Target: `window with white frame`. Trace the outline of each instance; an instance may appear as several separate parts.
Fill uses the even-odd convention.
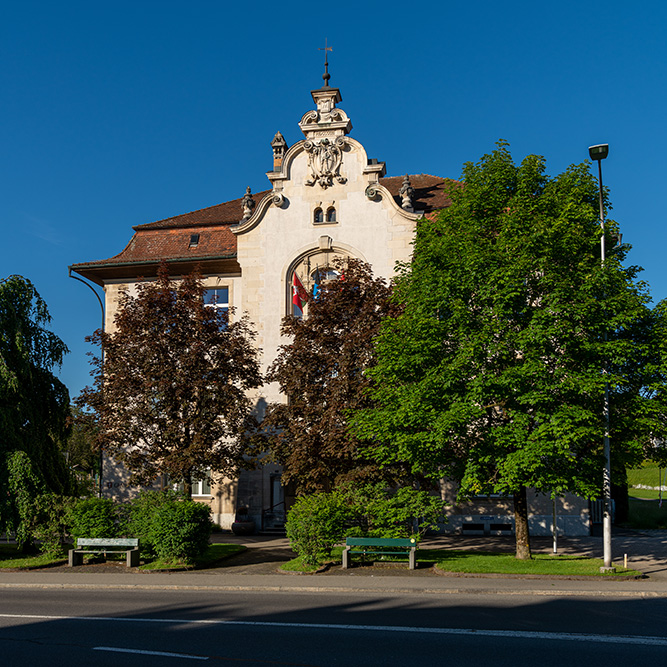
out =
[[[192,496],[211,496],[210,474],[210,470],[207,470],[203,479],[193,480],[192,483]],[[183,492],[184,490],[184,485],[182,481],[181,483],[173,484],[172,487],[174,491]]]
[[[207,471],[206,477],[200,480],[196,480],[192,482],[192,496],[210,496],[211,494],[210,478]]]
[[[204,290],[204,303],[206,307],[214,308],[217,311],[227,314],[229,309],[229,287],[218,287],[214,288],[208,288]]]

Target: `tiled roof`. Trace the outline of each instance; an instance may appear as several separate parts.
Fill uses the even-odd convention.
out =
[[[415,191],[413,202],[415,212],[429,213],[449,206],[451,202],[446,193],[446,186],[456,183],[451,179],[446,179],[426,174],[409,175],[411,184]],[[401,198],[398,193],[404,180],[404,176],[394,176],[380,179],[380,184],[387,188],[392,194],[396,202],[401,206]]]
[[[230,259],[236,257],[236,236],[231,230],[231,226],[238,223],[243,215],[242,198],[166,219],[133,227],[135,233],[125,249],[111,258],[74,265],[70,268],[80,273],[93,271],[107,267],[117,267],[118,272],[122,266],[146,265],[157,263],[163,260],[177,261],[184,263]],[[410,176],[411,184],[415,191],[414,210],[428,215],[437,210],[448,206],[450,201],[444,189],[454,181],[424,174]],[[386,187],[400,207],[402,197],[398,195],[404,176],[381,178],[380,184]],[[252,195],[257,203],[270,191],[266,190]],[[190,248],[192,234],[199,234],[198,244]]]
[[[225,224],[213,228],[200,225],[170,229],[145,227],[139,228],[123,251],[115,256],[108,259],[85,263],[89,265],[97,265],[167,260],[179,258],[202,259],[212,257],[234,257],[236,253],[236,236],[231,232],[229,224]],[[191,238],[193,234],[199,234],[197,246],[190,247]]]
[[[213,206],[154,222],[136,226],[132,229],[136,231],[182,227],[227,224],[234,224],[239,222],[243,215],[242,198],[240,198]],[[417,212],[422,211],[426,213],[446,207],[451,203],[444,191],[445,185],[451,183],[451,180],[425,174],[410,175],[411,185],[415,190],[415,195],[414,207]],[[401,198],[398,194],[403,182],[404,176],[395,176],[380,179],[380,184],[386,187],[391,193],[400,206]],[[252,195],[258,204],[270,191],[266,190]]]
[[[151,229],[163,229],[179,227],[202,226],[207,226],[225,224],[236,224],[243,218],[242,198],[240,198],[213,206],[158,221],[132,227],[136,232]],[[266,190],[252,195],[256,203],[260,202],[270,191]]]

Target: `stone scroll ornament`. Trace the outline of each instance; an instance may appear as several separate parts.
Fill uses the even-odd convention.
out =
[[[304,148],[308,155],[308,164],[310,175],[304,184],[311,185],[317,183],[324,188],[332,186],[336,182],[343,184],[348,180],[339,173],[342,161],[345,138],[341,136],[332,141],[326,137],[317,142],[309,140],[304,143]]]

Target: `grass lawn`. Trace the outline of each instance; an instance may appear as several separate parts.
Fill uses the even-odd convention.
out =
[[[629,569],[625,570],[620,564],[616,564],[616,572],[612,574],[601,574],[599,569],[603,564],[603,560],[577,556],[545,554],[533,554],[533,559],[529,561],[516,560],[513,553],[475,552],[455,550],[421,549],[417,551],[417,562],[425,564],[435,563],[438,569],[449,572],[476,574],[499,574],[581,576],[641,576],[640,572]],[[308,566],[298,557],[282,565],[281,569],[289,571],[314,572],[327,562],[341,564],[342,547],[335,547],[330,558],[322,560],[319,566]],[[385,557],[374,562],[397,562],[407,564],[407,558],[400,556],[395,558]],[[353,562],[359,563],[359,556]]]
[[[211,544],[203,555],[193,564],[188,564],[176,561],[165,561],[156,559],[143,565],[138,569],[147,570],[180,569],[200,569],[214,566],[229,557],[246,550],[245,546],[234,544]],[[67,557],[51,558],[44,555],[36,554],[25,555],[17,549],[16,544],[0,544],[0,569],[20,568],[24,569],[67,563]],[[125,553],[115,557],[111,557],[107,560],[125,560]]]
[[[315,572],[327,562],[326,560],[318,565],[310,565],[304,562],[302,557],[300,556],[279,565],[281,570],[293,572],[306,572],[308,573]]]
[[[628,488],[628,495],[632,498],[649,499],[653,499],[658,500],[660,497],[660,493],[658,490],[648,489]],[[662,491],[662,496],[667,502],[667,491]]]
[[[22,553],[15,544],[6,544],[0,544],[0,569],[19,568],[26,568],[43,567],[54,564],[66,563],[68,559],[64,556],[54,558],[39,554],[31,554],[27,555]]]
[[[156,559],[140,566],[139,569],[144,570],[179,570],[202,569],[214,566],[220,562],[238,553],[245,551],[247,547],[236,544],[222,544],[216,543],[209,546],[204,554],[193,564],[189,564],[178,561],[172,561]]]
[[[642,529],[663,529],[667,528],[667,492],[664,493],[665,498],[662,507],[659,507],[659,501],[656,499],[642,499],[630,496],[629,500],[629,518],[626,525],[633,528]]]
[[[443,571],[474,574],[487,573],[501,574],[579,576],[608,576],[629,575],[638,576],[642,573],[625,568],[616,563],[616,572],[612,575],[600,573],[599,568],[604,564],[601,559],[576,556],[545,554],[533,554],[532,560],[528,561],[517,560],[513,554],[503,553],[429,550],[423,550],[418,560],[436,561],[436,567]]]

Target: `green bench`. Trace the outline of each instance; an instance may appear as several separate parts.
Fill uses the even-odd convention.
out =
[[[416,567],[416,554],[417,544],[415,538],[351,538],[346,538],[346,546],[342,555],[342,566],[345,570],[350,567],[350,560],[352,555],[393,555],[400,554],[402,550],[409,558],[409,569],[414,570]]]
[[[68,566],[72,567],[83,564],[83,556],[87,554],[104,554],[105,558],[109,554],[114,554],[125,553],[127,567],[134,567],[138,566],[140,562],[139,553],[139,538],[78,538],[76,541],[76,548],[69,550]]]

